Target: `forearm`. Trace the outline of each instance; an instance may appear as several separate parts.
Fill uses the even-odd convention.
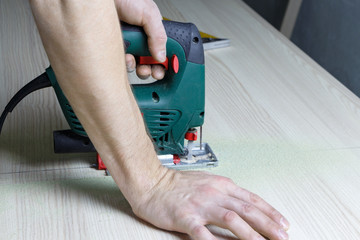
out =
[[[113,0],[79,1],[32,0],[31,5],[42,40],[50,61],[60,85],[78,117],[99,153],[109,169],[112,176],[128,200],[137,197],[150,189],[167,171],[161,165],[154,150],[153,145],[146,132],[143,120],[129,85],[125,68],[124,50],[119,22]]]

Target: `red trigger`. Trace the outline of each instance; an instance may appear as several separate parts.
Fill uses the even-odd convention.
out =
[[[167,71],[168,69],[168,58],[163,62],[159,62],[155,60],[152,56],[142,56],[138,57],[138,64],[145,65],[151,65],[158,64],[164,66]]]

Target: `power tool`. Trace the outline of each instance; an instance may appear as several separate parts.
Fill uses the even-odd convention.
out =
[[[218,160],[208,144],[202,142],[202,127],[205,115],[205,78],[204,51],[200,34],[198,30],[194,24],[171,21],[162,21],[167,34],[167,42],[166,46],[167,58],[163,63],[157,62],[152,58],[148,49],[146,34],[141,27],[121,23],[124,45],[127,53],[133,54],[136,58],[138,64],[162,64],[166,70],[164,79],[148,84],[132,84],[133,93],[140,109],[150,136],[153,140],[154,146],[163,165],[172,168],[189,168],[213,166],[217,166]],[[55,92],[63,113],[71,129],[67,130],[54,131],[53,135],[54,147],[54,153],[97,152],[94,147],[68,101],[60,88],[53,70],[50,65],[45,72],[20,89],[7,105],[0,118],[0,133],[6,117],[23,98],[32,92],[43,88],[52,86]],[[97,168],[102,169],[106,168],[101,160],[100,156],[97,156]],[[200,128],[200,143],[194,143],[197,139],[197,128]]]

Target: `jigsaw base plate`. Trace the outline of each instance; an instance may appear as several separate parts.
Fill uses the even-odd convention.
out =
[[[170,154],[166,155],[159,155],[158,157],[162,164],[163,165],[169,168],[182,170],[180,169],[188,169],[201,168],[216,167],[218,164],[218,160],[216,156],[213,152],[210,146],[206,143],[202,143],[200,149],[200,145],[194,145],[191,151],[192,155],[192,160],[187,160],[186,156],[180,158],[180,162],[176,164],[174,163],[174,159],[173,155]]]

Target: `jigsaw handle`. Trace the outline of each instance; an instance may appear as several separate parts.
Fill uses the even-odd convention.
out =
[[[204,64],[204,58],[202,42],[200,34],[195,25],[191,23],[185,23],[170,21],[163,20],[163,24],[168,38],[167,49],[167,56],[169,60],[172,56],[177,50],[176,48],[183,48],[181,49],[177,49],[183,51],[185,55],[185,61],[187,61],[199,64]],[[122,29],[125,48],[127,53],[130,53],[136,56],[150,56],[150,53],[148,49],[147,38],[146,34],[141,27],[130,25],[126,23],[122,22]],[[177,44],[173,44],[174,40]]]
[[[141,111],[156,110],[160,110],[166,114],[170,112],[175,112],[177,116],[181,116],[179,120],[168,118],[181,126],[174,125],[175,130],[172,131],[174,141],[180,142],[188,128],[201,126],[203,122],[203,118],[205,99],[205,94],[204,53],[200,34],[195,25],[191,23],[183,23],[171,21],[162,21],[167,35],[166,52],[169,63],[163,80],[157,81],[150,84],[133,84],[133,92]],[[124,43],[127,52],[137,57],[151,58],[147,42],[147,36],[141,27],[121,23]],[[46,71],[54,89],[64,114],[72,130],[79,135],[86,136],[86,133],[76,116],[57,82],[55,74],[50,66]],[[149,123],[154,118],[152,114],[145,114],[144,119]],[[174,60],[178,60],[178,69],[175,68]],[[148,123],[148,129],[152,128]],[[154,137],[158,131],[154,131]],[[160,120],[164,118],[160,116]]]
[[[154,108],[163,109],[168,106],[173,105],[174,109],[180,109],[184,106],[175,106],[172,103],[180,92],[184,92],[187,90],[181,89],[188,83],[186,87],[189,91],[194,90],[195,92],[203,88],[202,76],[198,75],[199,71],[193,70],[191,65],[204,66],[204,51],[200,34],[196,26],[191,23],[183,23],[172,21],[162,21],[167,35],[166,52],[168,64],[168,68],[165,72],[164,78],[160,81],[156,81],[150,84],[133,84],[133,91],[138,103],[141,108]],[[147,37],[142,28],[135,26],[122,23],[122,30],[125,48],[127,53],[131,53],[136,57],[149,57],[150,53],[148,49]],[[195,75],[191,77],[187,76],[193,73]],[[183,94],[183,98],[188,97]]]

